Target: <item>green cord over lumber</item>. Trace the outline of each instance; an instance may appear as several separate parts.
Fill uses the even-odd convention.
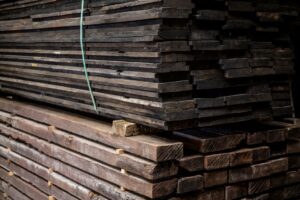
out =
[[[84,7],[85,1],[83,0],[81,0],[81,8],[80,25],[80,44],[81,48],[82,58],[83,67],[87,83],[89,91],[93,105],[95,111],[98,113],[97,106],[93,93],[91,85],[89,78],[89,77],[86,65],[85,51],[84,40],[84,33],[83,35],[84,28],[83,24],[84,14]]]

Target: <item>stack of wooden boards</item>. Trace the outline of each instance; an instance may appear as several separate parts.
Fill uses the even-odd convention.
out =
[[[186,61],[192,58],[189,53],[190,49],[187,42],[188,32],[188,18],[193,6],[192,2],[177,0],[90,0],[85,2],[84,19],[84,35],[86,62],[93,91],[99,114],[113,118],[123,118],[162,129],[175,129],[179,123],[181,128],[193,125],[188,121],[195,118],[192,96],[192,86],[189,81],[189,73]],[[79,27],[80,29],[80,15],[81,1],[75,0],[22,0],[12,1],[0,1],[0,76],[1,90],[33,99],[83,111],[95,113],[83,71],[83,62],[81,58]]]
[[[134,200],[148,199],[193,200],[218,200],[241,199],[247,200],[262,199],[296,199],[300,197],[300,121],[297,126],[290,123],[278,122],[266,125],[257,124],[225,127],[191,129],[170,134],[165,138],[152,135],[140,135],[129,137],[122,137],[114,133],[111,123],[95,120],[40,105],[0,98],[0,194],[3,199],[18,200],[41,200],[45,199],[56,200],[100,200],[104,199],[119,200],[123,199]]]
[[[291,116],[293,112],[290,90],[294,54],[290,42],[290,29],[287,28],[298,15],[298,11],[284,1],[276,0],[105,0],[86,0],[84,8],[84,46],[87,66],[93,92],[89,92],[87,85],[87,78],[84,74],[79,30],[80,24],[81,3],[76,0],[2,0],[0,4],[0,81],[1,91],[53,104],[87,112],[95,113],[115,119],[120,118],[161,129],[170,130],[217,125],[252,120],[266,120],[274,117]],[[93,108],[91,94],[96,98],[97,110]]]
[[[177,196],[171,200],[205,200],[209,199],[218,200],[232,200],[236,199],[251,200],[269,200],[300,199],[300,131],[299,124],[295,127],[291,121],[287,122],[273,122],[266,125],[254,124],[235,127],[202,128],[183,131],[178,132],[174,132],[174,138],[179,141],[183,141],[185,149],[185,156],[179,160],[179,168]]]
[[[141,135],[130,137],[121,137],[113,134],[111,123],[107,123],[86,118],[69,113],[5,99],[0,99],[0,170],[1,186],[0,190],[14,200],[32,199],[36,200],[53,199],[62,200],[113,199],[118,200],[123,199],[134,200],[162,198],[172,194],[176,190],[177,182],[176,176],[178,168],[174,160],[183,156],[183,144],[154,136]]]
[[[195,96],[197,101],[198,125],[202,126],[222,124],[230,122],[236,122],[245,121],[251,119],[266,119],[270,117],[287,116],[291,116],[293,111],[290,90],[291,75],[293,74],[293,51],[291,48],[289,33],[286,28],[285,23],[291,19],[285,16],[288,15],[286,6],[277,0],[253,0],[249,1],[243,0],[195,0],[195,9],[191,23],[190,43],[195,59],[191,64],[191,75],[197,91]],[[270,103],[273,111],[272,114],[269,108]]]
[[[282,14],[287,18],[286,22],[286,26],[290,36],[292,40],[292,43],[295,56],[295,74],[294,79],[292,83],[293,97],[294,99],[292,107],[294,107],[294,111],[296,116],[300,116],[300,93],[296,91],[298,91],[300,87],[300,78],[299,80],[300,72],[300,68],[298,67],[299,63],[300,42],[299,38],[300,30],[300,14],[299,16],[300,8],[300,2],[295,0],[280,0],[282,9],[284,10]]]

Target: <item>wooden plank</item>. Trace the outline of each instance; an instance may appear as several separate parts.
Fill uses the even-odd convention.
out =
[[[13,176],[8,176],[9,172],[2,168],[0,168],[1,177],[7,182],[10,184],[14,185],[16,187],[21,191],[27,195],[32,199],[36,200],[40,199],[48,199],[48,196],[43,193],[34,187],[22,180],[16,176],[12,175]]]
[[[49,169],[43,166],[17,154],[13,152],[9,152],[7,155],[7,151],[1,147],[1,155],[6,157],[9,158],[9,165],[6,159],[1,164],[3,167],[3,163],[8,166],[8,168],[15,165],[10,162],[15,162],[17,165],[22,167],[28,170],[38,176],[40,176],[47,180],[47,186],[43,185],[47,188],[49,187],[49,183],[63,189],[71,194],[76,194],[77,197],[81,199],[90,199],[91,195],[93,195],[95,199],[96,198],[105,198],[96,194],[92,191],[78,184],[55,172],[49,173]],[[27,178],[27,180],[31,180],[31,178]],[[22,178],[26,177],[21,175]],[[1,137],[3,140],[2,136]]]
[[[151,162],[135,157],[119,149],[122,153],[118,154],[117,149],[110,148],[101,144],[77,137],[78,136],[57,129],[53,126],[46,126],[42,124],[31,121],[23,118],[17,117],[9,117],[9,125],[17,129],[34,135],[45,140],[59,145],[66,148],[90,157],[101,161],[108,164],[125,170],[151,180],[155,180],[175,175],[177,171],[177,166],[171,163],[163,163],[159,164]],[[0,111],[0,116],[2,113]]]
[[[245,139],[245,135],[243,134],[230,134],[228,135],[219,133],[213,129],[203,129],[199,128],[201,129],[194,129],[183,131],[174,131],[173,133],[175,138],[178,139],[184,143],[186,147],[203,153],[210,153],[225,150],[232,149],[236,147]]]
[[[158,183],[151,183],[137,177],[131,176],[133,175],[124,174],[117,170],[111,167],[74,153],[68,150],[62,148],[53,144],[46,142],[10,128],[5,127],[1,126],[2,133],[13,138],[18,139],[39,149],[44,153],[61,161],[69,163],[75,167],[93,174],[102,179],[107,180],[115,184],[122,186],[126,186],[127,189],[149,197],[151,198],[154,197],[164,196],[171,193],[175,190],[176,184],[176,179],[172,179]]]
[[[189,156],[184,156],[184,157],[177,160],[179,164],[179,169],[182,170],[189,172],[195,172],[200,171],[204,169],[204,160],[202,155],[191,155]]]
[[[3,193],[1,193],[0,197],[4,199],[12,200],[19,199],[30,200],[30,198],[12,186],[10,185],[6,182],[2,180],[0,180],[0,184],[1,190]]]
[[[63,175],[64,176],[69,178],[74,181],[83,185],[109,198],[119,198],[138,199],[146,199],[128,192],[121,192],[119,188],[112,184],[87,173],[70,166],[65,163],[59,161],[43,154],[19,142],[9,140],[9,139],[2,136],[1,145],[11,148],[11,150],[18,154],[30,159],[37,163],[39,163],[45,167],[53,169],[53,171]]]
[[[204,167],[206,170],[210,170],[226,168],[230,165],[230,154],[226,153],[222,153],[218,154],[215,154],[204,156]]]
[[[247,183],[239,183],[241,184],[229,185],[231,186],[226,186],[225,191],[225,199],[227,200],[231,200],[240,198],[245,197],[248,193],[248,187]]]
[[[126,137],[137,135],[138,135],[142,134],[140,129],[140,133],[137,126],[135,123],[131,123],[124,120],[114,120],[112,126],[112,127],[114,134],[121,136]]]
[[[182,194],[186,193],[203,189],[203,177],[200,175],[197,175],[193,176],[185,177],[178,179],[177,192],[178,194]]]
[[[229,183],[235,183],[244,181],[248,181],[252,179],[252,168],[250,167],[242,167],[244,168],[230,169],[229,172]]]
[[[219,171],[215,171],[204,173],[204,186],[205,188],[209,188],[214,186],[225,185],[227,184],[228,177],[227,172],[227,170],[217,170]]]
[[[273,160],[260,164],[252,165],[251,168],[253,172],[253,178],[259,178],[269,176],[278,173],[286,171],[288,168],[288,159],[286,158],[282,158]]]
[[[204,192],[199,194],[198,196],[197,194],[197,199],[201,200],[210,199],[208,198],[217,199],[224,200],[225,198],[225,190],[222,188],[218,188],[214,189],[208,190]]]
[[[260,147],[254,148],[252,152],[253,156],[253,161],[254,163],[268,160],[271,156],[270,153],[271,155],[270,151],[270,147],[266,146],[264,146]]]
[[[65,192],[54,185],[52,185],[49,189],[48,185],[48,181],[45,180],[37,176],[23,168],[16,165],[12,163],[11,162],[8,168],[9,168],[9,170],[13,171],[15,175],[20,177],[24,180],[28,180],[28,184],[31,184],[37,188],[42,192],[43,192],[49,196],[53,196],[58,199],[63,199],[78,200],[79,198],[73,196],[68,193]]]
[[[250,195],[262,193],[268,191],[270,188],[270,179],[266,178],[268,179],[265,179],[249,182],[248,189],[248,194]]]
[[[124,150],[149,159],[155,161],[164,161],[182,157],[183,153],[183,147],[182,143],[163,140],[158,137],[143,135],[126,138],[113,136],[111,124],[103,121],[99,122],[99,121],[81,116],[59,111],[52,108],[51,109],[44,107],[44,108],[18,102],[12,102],[1,98],[1,110],[19,115],[35,121],[47,124],[72,133],[77,134],[90,139],[95,140],[110,146],[117,148],[124,149]]]
[[[253,161],[253,153],[252,149],[243,149],[236,151],[232,152],[231,151],[229,155],[230,157],[230,166],[232,167],[247,164],[251,164]]]
[[[284,190],[284,197],[285,199],[298,198],[300,196],[299,187],[300,189],[300,184],[297,184],[297,185],[286,187]]]

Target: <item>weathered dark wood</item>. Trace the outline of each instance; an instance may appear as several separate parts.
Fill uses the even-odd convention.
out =
[[[290,61],[293,57],[292,53],[292,48],[288,43],[290,40],[285,22],[292,21],[292,17],[288,19],[281,16],[281,9],[290,10],[292,6],[283,8],[281,7],[282,1],[270,2],[223,1],[214,1],[210,2],[206,1],[202,2],[198,1],[195,2],[196,6],[191,23],[190,43],[195,59],[191,64],[192,76],[196,90],[195,94],[197,102],[197,112],[203,117],[205,113],[201,115],[202,110],[207,112],[211,111],[211,115],[206,115],[205,122],[202,118],[198,119],[198,126],[209,126],[247,121],[254,119],[262,119],[262,116],[253,114],[257,111],[261,112],[261,108],[269,109],[271,104],[272,113],[266,111],[264,118],[268,119],[271,115],[276,116],[292,116],[293,111],[289,88],[289,80],[288,76],[281,76],[279,79],[278,75],[288,74],[292,74],[293,63]],[[242,116],[240,108],[239,113],[236,109],[237,102],[239,106],[246,105],[251,108],[247,113],[248,117]],[[284,92],[283,99],[279,100],[275,98],[279,89],[276,93],[277,86],[286,86]],[[281,40],[276,33],[280,33],[286,37],[281,44],[273,42]],[[252,89],[260,84],[265,84],[265,89],[260,88]],[[227,97],[234,96],[232,101]],[[235,103],[230,109],[228,105]],[[219,117],[214,116],[214,113],[218,113]],[[252,79],[251,84],[246,80]],[[211,109],[205,109],[207,105]]]
[[[86,2],[84,10],[84,40],[87,66],[97,106],[97,111],[99,115],[115,119],[122,118],[152,127],[163,129],[176,129],[193,126],[194,112],[194,106],[191,94],[192,86],[189,82],[187,61],[194,58],[186,53],[190,51],[187,41],[187,26],[188,18],[194,6],[191,2],[186,2],[162,0],[150,0],[133,2],[129,0],[125,1],[99,3],[93,2]],[[79,39],[80,5],[77,1],[59,1],[48,0],[40,2],[28,3],[20,1],[15,5],[4,4],[0,2],[1,10],[0,40],[1,80],[1,90],[31,99],[95,114],[83,71]],[[182,102],[182,106],[175,106],[178,102]],[[178,115],[179,111],[186,114]],[[10,43],[9,48],[6,43]],[[187,126],[186,121],[190,121]]]
[[[45,189],[49,188],[49,192],[52,192],[50,186],[55,185],[63,189],[71,194],[75,194],[80,199],[90,199],[92,195],[96,199],[100,199],[105,197],[95,194],[92,190],[87,189],[83,186],[78,184],[55,172],[49,174],[49,169],[39,164],[25,158],[13,152],[7,153],[5,149],[1,148],[0,152],[1,156],[8,158],[5,160],[1,161],[1,165],[11,169],[15,172],[22,168],[18,167],[20,166],[28,170],[33,173],[37,176],[43,177],[47,182],[42,185],[37,185],[38,188]],[[24,172],[32,177],[26,178],[26,175],[19,174],[19,176],[27,179],[32,181],[38,179],[33,177],[28,172]],[[21,172],[25,170],[19,170]],[[51,185],[48,184],[51,183]],[[57,191],[57,189],[54,190]],[[61,195],[61,190],[60,193]]]
[[[222,170],[224,171],[216,171],[204,173],[204,187],[207,188],[220,185],[225,185],[227,183],[228,177],[227,173],[228,174],[226,170]]]
[[[250,145],[254,145],[263,143],[266,139],[266,135],[264,133],[260,132],[250,132],[252,133],[248,133],[247,136],[247,144]]]
[[[267,200],[271,198],[271,199],[275,199],[272,197],[270,197],[270,194],[262,194],[254,197],[246,198],[244,199],[247,200]],[[280,199],[280,196],[275,197],[278,198],[279,197]],[[274,196],[276,196],[275,194]]]
[[[206,170],[210,170],[226,168],[230,165],[230,155],[227,153],[219,153],[221,154],[216,154],[204,156],[204,167]]]
[[[249,182],[248,189],[248,194],[250,195],[262,193],[268,191],[270,188],[270,179],[264,179],[260,180],[254,181]]]
[[[284,190],[284,199],[286,199],[299,198],[300,194],[300,184],[297,184],[297,185],[286,187]]]
[[[177,167],[173,162],[164,163],[157,165],[156,163],[150,162],[146,160],[140,159],[124,152],[118,155],[115,149],[87,140],[83,139],[71,134],[57,129],[53,126],[48,126],[22,118],[18,117],[9,117],[9,125],[19,130],[25,131],[45,140],[65,147],[69,149],[74,151],[101,161],[111,165],[119,168],[124,169],[129,172],[133,173],[152,180],[158,179],[175,175],[177,171]]]
[[[247,196],[248,192],[248,185],[249,184],[245,183],[240,184],[242,183],[233,185],[229,186],[226,186],[225,191],[225,199],[227,200],[231,200],[241,198]]]
[[[254,163],[268,160],[270,157],[270,147],[266,146],[264,146],[260,147],[254,148],[252,153],[253,157],[253,161]]]
[[[296,171],[291,171],[287,172],[287,176],[285,178],[285,183],[289,185],[292,184],[299,183],[300,181],[300,171],[299,169]]]
[[[229,154],[230,158],[230,166],[237,166],[247,164],[251,164],[253,161],[253,153],[252,149],[244,149],[240,150],[232,152]]]
[[[259,178],[269,176],[278,173],[286,171],[288,168],[288,159],[286,158],[280,158],[282,159],[278,159],[274,160],[259,164],[253,165],[251,167],[253,174],[252,178]]]
[[[186,193],[203,189],[203,177],[200,175],[194,175],[196,176],[185,177],[178,179],[177,189],[177,193],[179,194],[183,194]]]
[[[34,187],[28,183],[22,180],[16,176],[15,175],[9,176],[9,172],[2,168],[0,168],[0,172],[1,176],[4,180],[5,181],[12,185],[14,185],[20,191],[27,194],[30,198],[35,200],[42,199],[46,199],[49,197],[43,193],[39,190]]]
[[[289,76],[293,74],[294,58],[288,26],[297,14],[285,16],[289,11],[298,13],[281,2],[213,1],[213,3],[194,1],[145,0],[141,1],[121,0],[123,1],[86,2],[84,10],[84,37],[86,60],[89,76],[96,101],[98,115],[114,119],[122,119],[152,127],[168,130],[229,124],[253,120],[269,120],[273,117],[292,116],[293,108],[291,97],[291,81]],[[12,2],[0,2],[1,15],[0,36],[0,77],[1,91],[34,100],[95,114],[83,71],[79,41],[80,4],[76,1],[62,1],[46,0],[38,1],[18,1]]]
[[[82,170],[95,175],[100,178],[121,186],[125,186],[127,189],[152,198],[163,196],[171,193],[175,190],[176,184],[176,179],[172,179],[156,183],[152,183],[131,175],[123,173],[110,166],[97,162],[94,160],[74,153],[68,150],[62,148],[58,146],[36,138],[16,130],[0,125],[2,133],[17,140],[20,140],[38,149],[42,152],[47,155],[55,158],[63,162],[66,162],[75,167]]]
[[[218,132],[218,129],[209,129],[203,128],[205,129],[194,129],[183,131],[177,131],[173,132],[175,138],[179,139],[184,142],[185,146],[188,148],[198,151],[202,153],[209,153],[221,151],[235,148],[236,147],[245,139],[245,135],[243,134],[227,134],[220,132]]]
[[[195,172],[200,171],[204,169],[204,161],[203,156],[199,155],[192,155],[188,156],[184,156],[184,157],[177,160],[179,163],[179,169],[184,170],[190,172]]]
[[[176,137],[176,144],[181,142],[190,135],[189,141],[193,142],[193,137],[199,138],[207,144],[212,144],[212,150],[207,146],[207,150],[203,152],[186,150],[184,157],[162,162],[154,162],[128,152],[121,148],[117,149],[108,145],[77,135],[75,129],[63,130],[66,126],[57,127],[48,125],[52,116],[55,123],[54,114],[49,116],[50,111],[45,114],[33,115],[34,106],[28,104],[25,108],[30,109],[29,115],[25,117],[25,110],[19,114],[9,110],[7,105],[6,111],[0,111],[1,132],[0,139],[0,165],[15,172],[15,175],[31,179],[37,188],[44,186],[41,191],[48,195],[49,190],[54,197],[77,193],[75,198],[88,199],[92,193],[94,198],[99,200],[103,196],[108,199],[124,198],[131,199],[146,199],[159,197],[163,198],[167,196],[171,199],[197,199],[214,197],[221,199],[263,199],[273,190],[278,197],[283,197],[285,188],[290,188],[299,183],[297,167],[289,169],[288,160],[299,154],[280,154],[273,149],[289,142],[287,141],[297,139],[298,127],[288,123],[270,123],[266,126],[259,123],[240,126],[227,126],[195,129],[191,132],[184,133],[185,137]],[[266,137],[260,142],[249,143],[248,136],[254,133],[256,138],[260,135],[265,136],[276,129],[280,135],[284,132],[287,139],[267,142]],[[77,121],[74,115],[73,124],[77,126],[94,127],[87,121]],[[153,184],[153,194],[143,192],[144,187],[150,189]],[[237,140],[227,140],[231,136],[242,136]],[[24,105],[19,103],[15,110],[22,110]],[[216,144],[221,144],[223,149],[215,149]],[[228,143],[224,145],[220,142],[224,137]],[[139,136],[121,137],[125,140]],[[37,117],[48,116],[47,121]],[[58,114],[63,121],[65,115]],[[44,190],[49,184],[54,186]],[[109,172],[109,176],[105,176],[105,171]],[[185,148],[190,149],[189,142]],[[142,187],[135,187],[136,183]],[[259,138],[251,141],[260,141]]]
[[[298,169],[300,166],[300,160],[299,155],[291,155],[290,157],[289,155],[288,163],[288,167],[291,169]]]
[[[26,118],[53,126],[66,131],[94,140],[113,147],[123,149],[129,152],[149,159],[155,161],[164,161],[182,157],[183,153],[182,144],[178,142],[174,142],[162,139],[158,137],[143,135],[126,138],[115,136],[113,134],[111,123],[103,121],[100,122],[97,120],[57,110],[47,107],[40,107],[15,101],[6,100],[6,99],[1,98],[0,110],[10,113],[16,114]]]
[[[43,192],[49,196],[53,196],[57,198],[58,199],[65,199],[76,200],[80,199],[76,197],[69,194],[70,193],[65,192],[56,186],[55,185],[51,185],[51,187],[48,186],[48,181],[39,177],[23,168],[18,166],[13,163],[9,163],[11,164],[8,167],[8,169],[12,171],[16,177],[17,176],[22,177],[22,179],[27,180],[29,184],[31,184],[37,188],[42,192]]]
[[[30,200],[30,198],[12,186],[10,185],[6,182],[2,180],[0,180],[0,187],[2,192],[0,196],[0,198],[11,200],[19,199]]]
[[[252,179],[252,168],[250,167],[242,167],[244,168],[230,169],[229,172],[229,183],[235,183],[239,182],[248,181]]]
[[[77,182],[82,184],[91,189],[109,198],[118,198],[139,199],[145,199],[141,197],[128,192],[121,192],[119,188],[105,181],[71,166],[47,156],[21,143],[13,141],[9,141],[9,139],[2,136],[1,145],[8,147],[10,147],[12,151],[16,152],[16,153],[32,160],[35,162],[40,164],[47,168],[47,173],[49,173],[49,168],[56,172]],[[10,160],[15,160],[14,158]]]
[[[225,198],[225,190],[222,188],[216,188],[218,189],[213,189],[205,191],[206,192],[201,193],[195,197],[199,200],[202,200],[211,199],[209,198],[213,199],[217,199],[224,200]]]

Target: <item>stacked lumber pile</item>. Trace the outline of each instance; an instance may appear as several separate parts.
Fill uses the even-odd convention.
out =
[[[287,173],[285,178],[281,176],[281,180],[285,183],[285,188],[283,189],[281,188],[277,189],[277,194],[279,194],[281,198],[283,194],[284,196],[282,197],[287,198],[299,198],[300,184],[299,182],[300,178],[300,136],[299,132],[296,127],[296,129],[287,129],[289,130],[286,135],[287,137],[287,152],[289,159],[289,172]],[[291,119],[285,122],[296,124],[299,128],[300,123],[299,119]],[[294,195],[298,193],[298,196]],[[284,125],[287,126],[289,125]]]
[[[292,86],[294,101],[292,105],[293,108],[296,116],[300,116],[300,110],[299,108],[300,104],[298,103],[300,99],[300,96],[298,91],[300,87],[299,75],[300,75],[299,61],[298,57],[299,57],[300,48],[299,50],[300,44],[299,36],[300,32],[300,6],[299,1],[293,0],[280,0],[282,14],[286,20],[285,19],[286,22],[285,27],[288,31],[292,41],[292,44],[295,56],[295,74],[294,78],[292,82]]]
[[[92,119],[35,104],[0,98],[0,192],[4,199],[20,200],[27,199],[41,200],[45,199],[58,200],[125,199],[138,200],[142,199],[199,200],[214,199],[218,200],[241,199],[247,200],[262,199],[296,199],[300,197],[300,122],[296,120],[294,125],[289,118],[286,122],[272,122],[261,124],[242,124],[238,126],[190,129],[182,131],[174,131],[170,138],[164,138],[153,135],[136,135],[129,137],[120,136],[111,123]]]
[[[86,62],[98,113],[106,117],[127,119],[139,123],[162,129],[175,129],[178,124],[181,128],[193,126],[190,120],[194,119],[194,104],[192,98],[192,86],[189,82],[189,68],[185,62],[193,57],[187,53],[191,50],[187,43],[188,31],[188,17],[192,10],[193,5],[190,1],[172,0],[92,0],[86,1],[84,13],[84,47],[86,58]],[[75,0],[44,0],[40,1],[32,0],[0,1],[0,78],[1,90],[28,98],[87,112],[95,113],[83,68],[82,53],[80,47],[80,23],[81,1]]]
[[[174,132],[174,138],[179,141],[183,141],[185,148],[185,153],[184,157],[178,160],[179,164],[179,171],[177,192],[177,196],[173,200],[195,199],[200,200],[212,199],[225,200],[241,199],[245,200],[272,199],[296,199],[300,198],[300,133],[299,122],[297,126],[291,123],[275,122],[267,124],[256,124],[232,127],[203,128]]]
[[[28,199],[40,200],[47,199],[67,200],[108,199],[129,199],[133,200],[162,198],[171,194],[176,190],[177,182],[176,176],[178,168],[174,160],[183,156],[183,144],[154,136],[142,135],[127,137],[122,137],[114,134],[111,123],[101,122],[57,110],[0,98],[0,173],[1,185],[0,190],[13,200]]]
[[[253,119],[267,119],[273,116],[292,116],[292,105],[290,95],[290,88],[291,76],[293,73],[293,53],[290,42],[289,33],[286,28],[285,24],[288,19],[285,16],[286,7],[282,6],[279,1],[275,0],[268,1],[260,0],[254,0],[250,1],[242,0],[229,0],[225,1],[211,0],[195,1],[195,7],[191,23],[190,45],[192,49],[195,59],[191,64],[191,74],[196,89],[194,92],[197,104],[198,121],[198,125],[202,126],[223,124],[231,122],[238,122]],[[278,99],[278,93],[285,93]],[[270,112],[272,107],[273,113]]]
[[[79,31],[80,25],[81,3],[75,0],[2,0],[0,4],[0,85],[1,91],[81,111],[93,113],[115,119],[121,118],[144,125],[166,130],[175,130],[197,126],[201,127],[253,120],[266,120],[275,117],[290,117],[294,111],[290,93],[294,54],[290,43],[291,27],[298,26],[290,22],[297,21],[298,10],[292,7],[299,4],[276,0],[184,0],[89,0],[84,3],[84,50],[92,93],[88,87],[83,65]],[[95,97],[96,105],[95,109],[91,96]]]

